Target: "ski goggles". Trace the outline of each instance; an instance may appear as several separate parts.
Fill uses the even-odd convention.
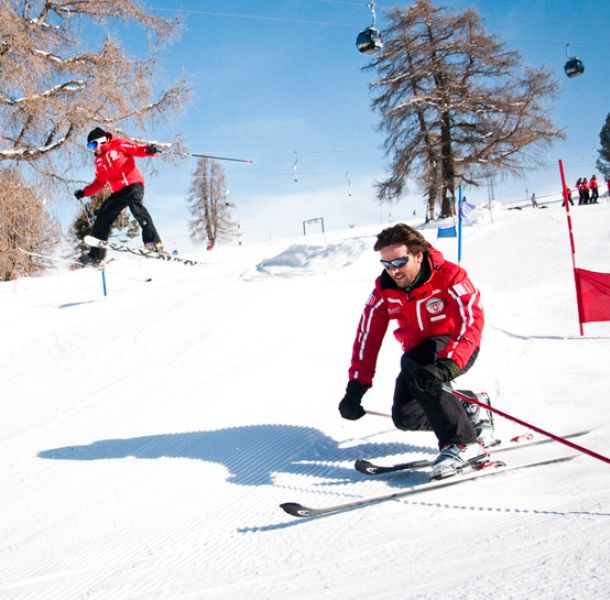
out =
[[[405,255],[407,256],[397,258],[388,261],[384,260],[380,260],[381,263],[386,270],[395,269],[401,268],[409,262],[410,255]]]
[[[98,146],[106,142],[107,141],[107,137],[106,136],[102,136],[102,137],[92,140],[87,143],[87,148],[91,150],[95,150]]]

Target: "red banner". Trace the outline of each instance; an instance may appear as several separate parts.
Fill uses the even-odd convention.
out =
[[[590,322],[610,321],[610,273],[599,273],[579,268],[574,269],[576,279],[579,319],[581,323]]]

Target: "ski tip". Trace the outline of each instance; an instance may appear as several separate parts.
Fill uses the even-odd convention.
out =
[[[376,474],[378,470],[371,462],[362,458],[358,458],[354,464],[354,468],[358,471],[365,474]]]
[[[280,504],[280,507],[287,513],[293,516],[298,517],[304,517],[311,516],[312,512],[311,510],[299,503],[288,502],[286,503]]]

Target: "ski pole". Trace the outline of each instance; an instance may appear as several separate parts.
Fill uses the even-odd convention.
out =
[[[170,153],[171,154],[181,156],[188,156],[202,158],[206,158],[224,161],[243,162],[241,163],[251,164],[254,162],[250,159],[245,159],[212,155],[206,154],[194,153],[183,151],[178,151]],[[163,151],[171,149],[172,143],[168,142],[164,143],[160,142],[154,142],[154,146],[158,148]]]
[[[206,158],[224,161],[243,162],[241,163],[251,164],[254,162],[250,159],[244,159],[228,157],[224,157],[204,154],[187,153],[189,156],[202,158]]]
[[[506,413],[496,408],[464,394],[443,384],[442,389],[457,398],[476,405],[515,422],[576,450],[606,463],[610,464],[610,458],[575,443],[560,436],[554,434]]]
[[[223,161],[242,162],[240,163],[252,164],[254,160],[248,159],[244,159],[231,157],[227,157],[205,154],[186,152],[174,152],[170,154],[181,156],[187,156],[201,158],[206,158]],[[161,146],[160,144],[156,144],[157,146]]]
[[[371,415],[389,418],[392,416],[386,413],[369,410],[365,410],[366,414]]]
[[[162,152],[178,156],[187,156],[201,158],[207,158],[217,160],[239,162],[248,164],[252,164],[254,160],[248,159],[244,159],[231,157],[227,157],[205,154],[186,152],[188,151],[165,152],[172,147],[172,143],[168,142],[154,142],[153,145],[157,147]]]

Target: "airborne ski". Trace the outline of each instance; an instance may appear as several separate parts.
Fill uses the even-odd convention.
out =
[[[337,513],[405,497],[451,486],[486,477],[518,470],[568,461],[574,459],[577,455],[570,455],[529,462],[505,467],[502,463],[488,466],[478,470],[470,471],[465,474],[463,472],[449,478],[438,480],[434,480],[412,486],[404,490],[387,494],[375,496],[331,506],[316,508],[293,502],[284,503],[279,506],[289,514],[296,517],[311,517]]]
[[[151,258],[171,262],[177,262],[185,265],[194,266],[204,264],[194,260],[188,259],[178,256],[174,256],[168,253],[151,251],[144,248],[136,248],[124,244],[108,241],[101,240],[87,234],[82,241],[90,247],[94,247],[104,249],[111,249],[120,252],[124,252],[147,258]]]
[[[21,252],[32,257],[33,260],[45,266],[56,263],[64,264],[82,269],[91,269],[112,274],[113,276],[117,276],[135,281],[144,282],[151,282],[152,278],[148,277],[144,278],[136,277],[123,273],[117,272],[113,270],[110,270],[106,267],[115,260],[114,258],[104,260],[98,264],[92,264],[86,265],[75,259],[66,259],[53,256],[46,254],[32,252],[19,248]]]
[[[48,254],[32,252],[21,248],[17,248],[23,253],[31,257],[42,264],[55,263],[59,263],[84,268],[90,268],[101,271],[105,270],[106,266],[112,259],[103,261],[96,265],[85,265],[82,263],[75,259],[67,259],[54,256]]]
[[[418,470],[433,466],[434,459],[423,459],[388,465],[379,465],[363,458],[358,458],[354,464],[354,468],[363,474],[372,475],[377,475],[401,471]],[[492,451],[493,455],[518,449],[550,443],[556,441],[550,438],[532,439],[527,436],[523,442],[524,435],[513,437],[508,443],[499,443],[498,445],[489,447]],[[568,439],[582,436],[592,431],[594,429],[587,429],[565,434],[567,435],[561,436]]]

